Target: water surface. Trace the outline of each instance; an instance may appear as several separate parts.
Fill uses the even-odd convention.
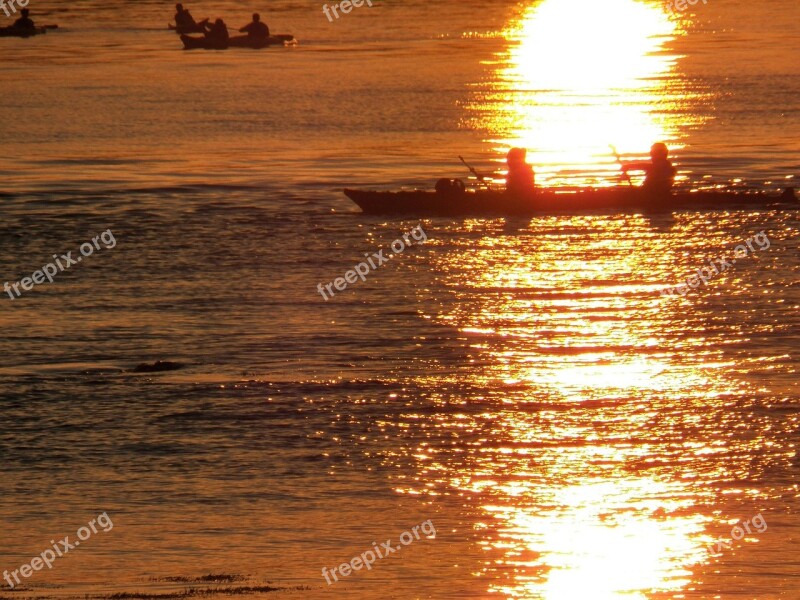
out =
[[[543,185],[621,184],[610,143],[628,158],[642,157],[656,138],[671,143],[683,186],[742,186],[771,190],[791,184],[798,172],[798,10],[795,3],[712,0],[671,21],[657,2],[373,2],[330,24],[315,3],[277,2],[261,10],[273,31],[295,33],[297,47],[264,51],[186,52],[165,28],[170,6],[157,2],[37,3],[34,16],[63,28],[29,40],[2,39],[0,281],[15,282],[110,228],[117,242],[17,299],[2,295],[0,354],[0,517],[5,530],[0,569],[14,570],[105,510],[115,525],[26,581],[26,593],[0,592],[3,597],[177,593],[191,587],[250,592],[253,597],[623,599],[798,598],[797,439],[798,224],[796,211],[740,210],[647,215],[540,216],[530,219],[387,219],[363,216],[341,193],[341,187],[431,187],[437,176],[465,176],[458,154],[502,178],[502,159],[509,144],[525,144]],[[420,224],[428,236],[326,303],[316,289]],[[429,519],[437,532],[330,586],[321,573]],[[763,231],[770,242],[683,297],[660,294]],[[222,2],[190,4],[195,17],[223,15],[231,26],[245,25],[252,7]],[[768,528],[731,541],[732,527],[761,514]],[[136,365],[160,359],[186,365],[166,373],[134,373]],[[732,543],[717,556],[708,551],[718,538]]]

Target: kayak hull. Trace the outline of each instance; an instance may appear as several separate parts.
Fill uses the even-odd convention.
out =
[[[665,195],[651,194],[639,188],[610,188],[606,189],[565,190],[541,190],[529,195],[516,195],[498,191],[481,190],[458,193],[446,193],[423,191],[382,192],[345,189],[344,193],[367,214],[383,215],[466,216],[503,216],[594,212],[617,213],[666,212],[678,210],[726,209],[740,207],[773,208],[800,208],[800,204],[791,188],[782,195],[770,195],[762,193],[699,191],[674,193]]]
[[[232,47],[259,49],[271,46],[280,45],[294,41],[294,36],[287,34],[281,34],[262,39],[253,39],[246,36],[238,36],[230,38],[227,43],[221,43],[210,40],[204,37],[194,37],[186,35],[181,35],[181,39],[184,45],[184,49],[210,49],[223,50]]]
[[[46,33],[48,28],[42,27],[38,27],[32,30],[22,29],[18,29],[10,26],[6,27],[0,28],[0,37],[20,37],[25,38]]]

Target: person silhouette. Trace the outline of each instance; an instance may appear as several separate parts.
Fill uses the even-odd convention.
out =
[[[663,194],[669,193],[673,186],[676,170],[671,162],[668,158],[669,154],[669,150],[665,144],[660,142],[652,145],[650,152],[651,162],[644,161],[625,163],[621,165],[622,171],[627,175],[628,170],[643,171],[647,174],[641,188],[654,193]]]
[[[247,33],[248,38],[260,40],[268,38],[270,34],[268,26],[260,20],[260,16],[257,12],[252,15],[252,21],[247,25],[239,29],[239,31]]]
[[[29,31],[33,31],[36,29],[34,21],[29,17],[30,12],[28,8],[21,9],[21,17],[17,19],[14,23],[12,27],[15,29]]]
[[[519,194],[524,195],[532,193],[535,188],[535,174],[533,168],[526,161],[526,149],[516,147],[509,150],[507,156],[508,173],[506,179],[506,192],[512,194]]]

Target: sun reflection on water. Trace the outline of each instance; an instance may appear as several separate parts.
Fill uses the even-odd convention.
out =
[[[615,185],[620,183],[618,164],[610,146],[614,146],[624,155],[644,156],[654,141],[668,141],[673,149],[679,149],[682,129],[693,124],[681,110],[687,100],[687,91],[675,71],[677,56],[668,52],[666,46],[680,31],[661,5],[637,0],[611,0],[600,2],[585,0],[545,0],[527,8],[507,30],[508,50],[499,56],[493,86],[473,108],[478,115],[478,127],[490,133],[488,139],[500,161],[510,145],[529,148],[529,160],[536,165],[537,181],[542,185]]]
[[[440,253],[435,271],[453,296],[432,319],[455,329],[471,350],[468,388],[481,390],[475,395],[442,398],[441,411],[430,424],[447,442],[418,448],[419,477],[397,487],[406,494],[424,494],[453,489],[478,514],[474,527],[485,560],[472,574],[497,596],[552,600],[677,598],[698,586],[697,572],[712,564],[705,547],[717,497],[710,482],[737,479],[725,457],[746,452],[753,439],[732,440],[730,402],[749,393],[740,383],[719,375],[727,364],[721,338],[706,330],[707,321],[681,315],[682,307],[659,295],[657,282],[670,281],[681,256],[670,236],[681,236],[681,225],[644,216],[587,216],[537,217],[528,222],[466,220],[450,252]],[[544,0],[526,9],[508,31],[509,49],[498,59],[494,80],[473,108],[499,158],[509,146],[527,146],[541,184],[617,184],[618,166],[608,147],[613,143],[624,153],[644,153],[655,140],[669,141],[675,149],[690,123],[680,105],[690,99],[666,45],[680,32],[658,3],[633,0]],[[424,427],[424,414],[413,416]]]
[[[709,563],[707,530],[714,519],[706,508],[716,500],[707,480],[726,477],[723,457],[727,442],[716,429],[727,400],[743,393],[737,383],[717,374],[727,361],[716,340],[709,340],[702,324],[686,325],[677,307],[658,294],[651,281],[667,280],[677,258],[669,239],[657,233],[648,217],[585,216],[539,217],[512,230],[484,220],[466,221],[463,230],[483,235],[459,237],[449,253],[440,254],[435,270],[455,297],[431,317],[457,330],[472,350],[469,378],[481,396],[447,401],[434,426],[449,433],[452,447],[425,447],[420,479],[401,490],[418,494],[440,486],[454,491],[483,513],[476,529],[486,561],[475,575],[485,579],[487,590],[501,597],[555,600],[673,597],[696,585],[695,571]]]
[[[496,590],[510,597],[540,597],[549,600],[564,600],[570,598],[612,599],[617,598],[646,598],[644,590],[677,590],[687,583],[689,572],[663,557],[691,555],[694,549],[687,539],[702,530],[702,525],[691,518],[672,519],[668,522],[649,518],[647,503],[639,498],[658,491],[667,492],[666,487],[648,479],[630,479],[617,483],[607,481],[570,485],[549,491],[554,508],[533,510],[528,508],[486,507],[498,518],[508,523],[503,542],[508,562],[532,572],[515,578],[509,585],[498,586]],[[629,512],[613,512],[620,506],[627,506]],[[538,556],[529,554],[528,550],[539,550]]]

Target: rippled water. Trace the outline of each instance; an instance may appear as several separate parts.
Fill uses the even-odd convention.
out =
[[[684,181],[778,188],[798,171],[797,18],[796,5],[711,1],[678,26],[651,19],[658,5],[619,1],[608,5],[656,37],[614,36],[632,56],[615,86],[552,90],[525,86],[561,71],[532,65],[538,37],[580,6],[567,1],[530,6],[501,3],[375,3],[329,25],[316,5],[280,2],[266,12],[272,30],[297,34],[299,46],[262,52],[186,53],[162,27],[170,15],[160,3],[39,5],[63,30],[23,42],[1,38],[5,59],[0,69],[3,218],[0,222],[0,281],[15,282],[110,228],[117,240],[45,284],[0,304],[0,483],[0,570],[13,571],[105,510],[115,525],[28,579],[25,594],[0,589],[0,597],[178,593],[190,587],[220,589],[217,598],[248,590],[253,597],[641,599],[799,598],[797,444],[798,212],[747,210],[644,215],[539,216],[532,219],[384,219],[364,216],[339,193],[340,187],[428,185],[439,175],[463,176],[454,157],[463,153],[489,170],[510,142],[524,141],[544,183],[615,182],[614,162],[601,147],[615,142],[626,155],[644,152],[654,131],[671,141]],[[326,303],[316,289],[419,225],[428,236]],[[429,520],[437,530],[329,587],[321,574]],[[727,259],[761,231],[766,241],[684,296],[661,294],[713,260]],[[251,9],[231,3],[190,5],[194,14],[245,22]],[[135,373],[135,366],[160,359],[185,365],[166,373]],[[732,540],[733,526],[760,515],[768,527]],[[611,140],[588,126],[605,119],[621,133]]]

